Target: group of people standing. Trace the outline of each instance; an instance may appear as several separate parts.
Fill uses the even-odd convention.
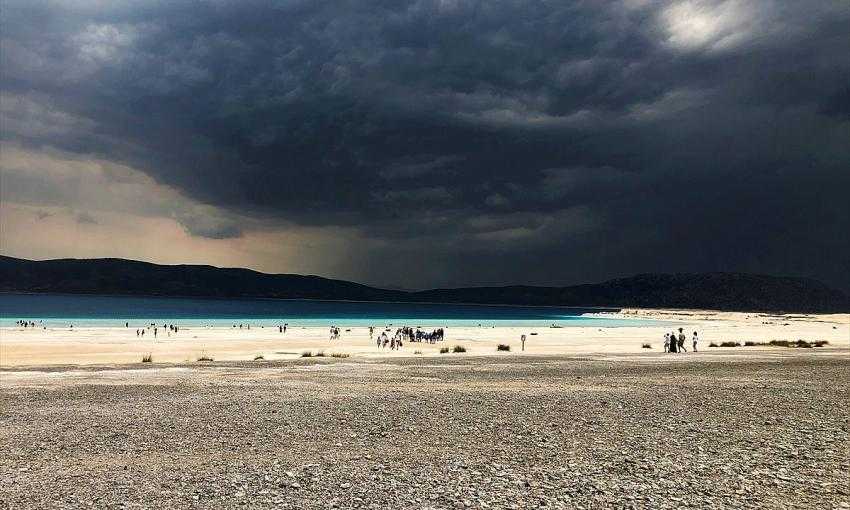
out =
[[[444,332],[443,328],[438,328],[430,332],[421,331],[419,328],[415,329],[408,327],[403,327],[395,333],[405,338],[410,342],[424,342],[432,344],[443,340],[444,336]]]
[[[144,337],[146,330],[152,330],[155,339],[157,337],[159,328],[154,322],[144,328],[136,329],[136,337]],[[176,325],[172,324],[164,324],[160,327],[167,331],[169,338],[172,332],[176,334],[180,328]],[[129,323],[125,323],[125,327],[129,327]]]
[[[678,328],[678,336],[675,331],[670,333],[665,333],[664,338],[664,352],[688,352],[685,346],[686,336],[684,333],[683,328]],[[698,334],[694,330],[692,338],[692,348],[693,352],[698,352]]]
[[[379,334],[376,343],[378,348],[385,348],[389,347],[392,350],[401,349],[405,341],[410,342],[425,342],[433,344],[444,339],[444,332],[443,328],[436,329],[430,332],[422,331],[418,328],[414,330],[413,328],[405,326],[397,329],[392,336],[386,334],[391,331],[389,328]],[[374,334],[374,327],[369,327],[370,339]]]
[[[386,330],[378,336],[377,341],[377,348],[386,348],[388,347],[392,350],[401,349],[403,346],[403,340],[397,331],[392,337],[388,336]]]

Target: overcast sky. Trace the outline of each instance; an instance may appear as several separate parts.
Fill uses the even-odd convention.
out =
[[[737,271],[813,277],[850,290],[850,5],[849,1],[516,1],[220,0],[181,2],[2,0],[0,36],[0,253],[29,258],[116,256],[165,263],[198,263],[320,275],[404,288],[493,284],[572,284],[646,272]]]

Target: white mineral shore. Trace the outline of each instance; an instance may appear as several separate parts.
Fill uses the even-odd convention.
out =
[[[467,349],[466,355],[501,355],[522,353],[521,335],[526,335],[525,355],[566,355],[658,352],[662,350],[664,333],[683,328],[687,338],[685,346],[691,352],[691,336],[695,330],[699,335],[699,351],[728,349],[709,347],[710,343],[735,342],[765,343],[774,340],[828,341],[828,346],[817,349],[823,353],[846,354],[850,344],[850,314],[817,315],[813,314],[778,315],[762,313],[629,309],[616,313],[597,313],[592,317],[648,319],[665,321],[664,326],[586,327],[445,327],[445,341],[435,344],[406,342],[401,350],[378,349],[367,327],[342,327],[340,339],[330,340],[327,327],[289,327],[284,335],[275,327],[234,328],[230,327],[180,327],[178,334],[159,327],[156,339],[151,328],[143,337],[137,337],[136,328],[112,327],[37,328],[0,327],[0,367],[64,365],[121,364],[139,363],[148,353],[156,363],[174,363],[193,362],[204,355],[219,361],[246,361],[262,355],[265,361],[298,358],[306,351],[326,354],[341,353],[356,357],[438,356],[441,347],[460,345]],[[773,346],[730,348],[743,355],[758,350],[782,349]],[[496,351],[497,344],[509,344],[511,353]],[[386,326],[376,323],[375,336]],[[393,324],[392,331],[403,324]]]

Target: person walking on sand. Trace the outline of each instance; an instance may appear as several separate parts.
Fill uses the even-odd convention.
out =
[[[525,349],[526,335],[524,334],[522,335],[521,336],[521,343],[522,345],[521,350],[524,351]]]
[[[670,335],[669,333],[665,333],[664,338],[664,345],[663,352],[669,352],[670,346]]]
[[[675,332],[674,332],[670,334],[669,351],[667,352],[675,353],[679,352],[678,351],[677,346],[677,342]]]
[[[682,352],[687,352],[687,351],[684,345],[685,343],[686,338],[683,332],[683,328],[679,328],[678,345],[679,351]]]
[[[698,336],[696,331],[693,332],[692,342],[693,352],[697,352],[698,351],[697,347],[698,343]]]

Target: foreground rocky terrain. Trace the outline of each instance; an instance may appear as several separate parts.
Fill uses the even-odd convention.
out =
[[[0,508],[618,508],[745,507],[776,508],[847,508],[850,502],[848,444],[850,362],[847,357],[795,351],[791,354],[745,357],[720,353],[690,356],[529,357],[476,358],[459,355],[444,358],[375,360],[313,360],[103,369],[51,368],[41,372],[0,371]]]

